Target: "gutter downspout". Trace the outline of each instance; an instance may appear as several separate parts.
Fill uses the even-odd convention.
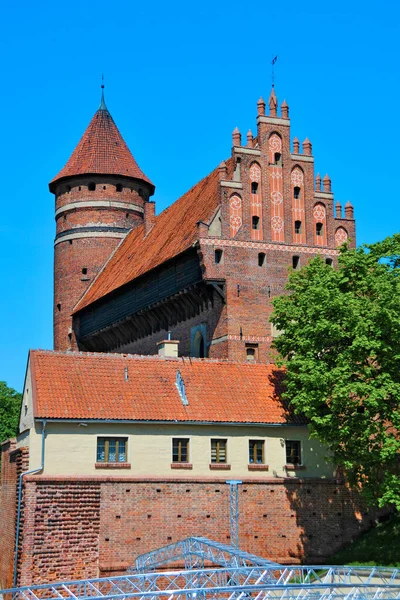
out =
[[[42,432],[41,455],[41,466],[36,469],[26,471],[20,474],[19,479],[18,496],[17,519],[14,558],[13,583],[14,589],[17,585],[17,569],[18,561],[19,539],[20,530],[21,510],[22,499],[23,481],[23,477],[29,475],[41,472],[44,468],[45,448],[45,436],[46,420],[43,420],[42,425]]]

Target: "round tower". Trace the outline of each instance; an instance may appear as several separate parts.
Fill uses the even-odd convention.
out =
[[[101,104],[66,165],[49,184],[50,191],[55,195],[55,205],[56,233],[54,251],[54,350],[76,349],[71,316],[74,307],[107,261],[117,246],[130,230],[143,223],[145,204],[154,192],[155,187],[140,169],[117,128],[105,104],[103,92]]]

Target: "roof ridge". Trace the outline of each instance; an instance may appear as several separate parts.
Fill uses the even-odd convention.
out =
[[[128,233],[123,241],[74,308],[74,314],[87,306],[171,259],[193,246],[194,242],[198,239],[198,221],[204,221],[213,214],[219,203],[219,185],[218,166],[213,171],[204,177],[188,191],[158,215],[152,228],[147,236],[142,236],[142,228],[135,228]]]

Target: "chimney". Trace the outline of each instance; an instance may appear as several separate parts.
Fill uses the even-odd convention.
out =
[[[145,236],[149,233],[152,228],[154,224],[156,219],[155,210],[155,202],[149,201],[144,203],[144,216]]]
[[[157,343],[158,353],[159,356],[168,357],[172,357],[177,358],[178,354],[179,340],[170,340],[170,332],[168,332],[168,339],[162,341]]]

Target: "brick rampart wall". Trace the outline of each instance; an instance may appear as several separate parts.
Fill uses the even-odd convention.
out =
[[[1,528],[0,543],[0,588],[4,588],[11,587],[13,578],[13,568],[15,541],[15,535],[17,504],[18,476],[23,472],[27,470],[29,456],[27,448],[16,449],[16,439],[12,439],[2,444],[0,501],[0,524]]]
[[[190,536],[204,536],[229,544],[229,487],[224,480],[153,480],[97,478],[89,479],[46,478],[35,476],[28,479],[26,486],[24,525],[19,583],[24,585],[55,580],[101,576],[123,573],[137,555]],[[244,481],[239,492],[240,520],[240,548],[283,563],[322,562],[330,554],[371,525],[375,516],[361,508],[358,500],[344,485],[326,480],[296,480]]]

